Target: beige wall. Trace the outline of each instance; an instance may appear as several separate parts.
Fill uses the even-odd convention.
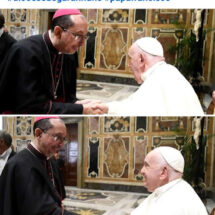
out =
[[[136,185],[142,185],[142,179],[140,172],[146,153],[158,146],[167,145],[180,149],[183,147],[183,137],[187,136],[191,137],[194,133],[195,129],[194,121],[194,117],[85,117],[79,119],[79,132],[78,136],[79,142],[79,156],[78,179],[88,183],[102,183]],[[13,147],[18,151],[24,148],[33,138],[32,128],[34,117],[3,117],[3,126],[13,137]],[[215,153],[214,147],[215,121],[213,117],[207,117],[205,120],[204,133],[208,138],[205,148],[205,182],[207,186],[214,186],[215,172],[215,163],[214,159]],[[66,122],[71,122],[78,120],[72,117],[66,117]],[[97,168],[94,167],[97,161]]]
[[[87,41],[86,47],[81,49],[79,54],[80,68],[80,74],[84,75],[116,76],[129,78],[133,77],[128,68],[128,59],[127,54],[129,46],[138,38],[144,36],[154,36],[163,44],[167,61],[174,64],[176,56],[173,54],[169,54],[167,50],[170,45],[176,45],[181,37],[184,29],[193,29],[195,18],[194,10],[170,9],[139,10],[131,9],[89,9],[83,11],[87,18],[89,23],[89,27],[88,30],[91,36],[91,39]],[[5,15],[6,21],[6,26],[9,32],[17,39],[21,39],[31,35],[41,33],[47,30],[50,17],[49,13],[55,11],[50,9],[43,10],[33,9],[1,9],[1,12]],[[214,61],[215,63],[214,32],[210,31],[206,36],[204,47],[204,58],[203,63],[204,73],[203,75],[205,80],[209,85],[215,82],[214,72],[215,68]],[[207,29],[211,29],[215,27],[215,19],[214,10],[207,10],[204,28]],[[176,25],[172,24],[175,21],[180,23],[181,27],[176,27]]]

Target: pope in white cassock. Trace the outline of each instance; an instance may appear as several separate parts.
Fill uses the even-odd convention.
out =
[[[148,153],[144,161],[144,164],[141,173],[144,178],[144,185],[151,194],[130,214],[133,215],[206,215],[208,214],[204,205],[192,187],[185,181],[182,178],[184,167],[184,159],[180,152],[174,148],[170,147],[163,146],[155,149]]]
[[[129,50],[128,55],[130,59],[129,66],[134,75],[136,81],[141,84],[138,90],[128,98],[122,101],[114,101],[106,104],[106,112],[109,114],[133,115],[162,116],[185,116],[202,115],[204,114],[198,98],[194,90],[191,85],[179,71],[173,66],[166,63],[164,58],[163,47],[157,39],[150,37],[146,37],[139,39],[133,44]]]

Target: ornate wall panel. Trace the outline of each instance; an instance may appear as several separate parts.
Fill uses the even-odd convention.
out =
[[[103,174],[104,178],[128,178],[128,174],[129,156],[129,152],[130,138],[128,137],[123,136],[119,137],[118,135],[114,135],[114,136],[110,138],[105,136],[104,141],[104,155]]]
[[[27,146],[27,145],[33,138],[33,132],[32,128],[33,124],[33,119],[31,116],[25,117],[18,116],[16,117],[10,117],[4,118],[4,129],[8,131],[11,135],[13,140],[13,144],[14,150],[18,152],[20,151]]]
[[[99,123],[99,119],[101,118],[97,117],[92,117],[90,118],[89,119],[89,134],[99,134],[100,132]]]
[[[98,10],[96,9],[90,9],[92,10],[87,10],[87,19],[90,25],[91,24],[97,24],[98,20]]]
[[[152,36],[157,38],[163,44],[165,52],[165,57],[167,62],[174,64],[177,56],[173,53],[169,54],[168,50],[171,45],[176,45],[184,35],[182,30],[192,30],[196,19],[194,10],[176,9],[91,9],[87,9],[82,11],[86,16],[89,23],[88,32],[89,30],[89,38],[86,42],[86,46],[80,49],[79,57],[80,65],[79,63],[81,77],[91,79],[89,75],[95,75],[100,80],[109,82],[111,79],[107,77],[117,77],[133,78],[133,74],[129,71],[128,64],[128,50],[132,43],[139,38],[145,36]],[[47,30],[50,12],[55,12],[50,9],[45,10],[33,9],[2,9],[1,11],[4,15],[6,19],[6,26],[9,32],[18,40],[34,34],[43,33],[39,31]],[[204,43],[203,75],[206,82],[215,82],[214,69],[214,53],[213,49],[214,43],[214,31],[209,31],[206,35]],[[215,10],[206,10],[204,28],[207,30],[215,27]],[[125,79],[122,83],[130,83],[131,80]],[[181,24],[181,28],[175,25],[176,22]]]
[[[100,117],[100,121],[96,118],[92,117],[90,118],[85,118],[85,127],[88,132],[85,137],[84,146],[84,152],[85,156],[84,165],[84,182],[111,183],[120,183],[132,185],[142,185],[143,176],[140,173],[146,154],[154,148],[160,146],[170,146],[181,150],[187,137],[192,139],[195,131],[195,119],[192,117]],[[212,148],[213,118],[205,118],[204,125],[204,134],[207,139],[207,143],[205,147],[205,183],[208,185],[213,184],[213,176],[211,172],[213,168],[213,158],[211,154],[213,148]],[[89,127],[92,127],[92,120],[100,129],[93,133]],[[93,144],[94,150],[89,144]]]
[[[146,117],[136,117],[135,120],[135,131],[136,133],[140,133],[142,132],[144,133],[148,131],[148,118]]]
[[[98,167],[99,161],[99,138],[93,137],[89,139],[89,163],[88,176],[92,177],[95,178],[93,177],[98,177],[99,173],[99,165]]]
[[[86,60],[82,61],[80,65],[80,72],[84,78],[84,74],[88,74],[88,79],[92,75],[97,75],[133,78],[133,74],[129,71],[128,64],[128,59],[127,52],[132,43],[139,38],[145,36],[152,36],[157,38],[163,45],[165,54],[165,58],[168,63],[174,64],[177,58],[176,53],[170,53],[168,49],[172,46],[176,46],[179,41],[184,37],[184,29],[190,30],[193,29],[195,18],[194,10],[176,9],[104,9],[92,10],[96,13],[94,16],[90,9],[84,11],[88,18],[90,24],[89,31],[91,36],[91,29],[96,29],[96,42],[92,39],[86,43],[90,43],[89,48],[81,50],[80,56],[87,56],[90,52],[91,60],[89,64]],[[206,36],[204,54],[205,58],[203,64],[204,70],[203,74],[206,81],[210,81],[212,75],[212,71],[209,71],[211,62],[209,62],[210,55],[210,45],[214,43],[211,40],[212,32],[209,32]],[[207,10],[205,21],[204,28],[208,29],[212,27],[213,10]],[[106,77],[102,77],[102,80],[110,81],[110,78]],[[95,44],[96,46],[93,50],[91,47]],[[181,25],[176,25],[177,22]]]
[[[85,128],[83,134],[83,148],[81,142],[78,143],[81,150],[84,150],[78,152],[78,157],[83,157],[83,181],[90,183],[101,183],[138,185],[142,185],[142,176],[140,173],[146,154],[155,147],[168,145],[180,149],[183,145],[185,138],[188,137],[193,138],[196,126],[194,117],[85,117],[83,123]],[[3,116],[3,128],[9,132],[13,138],[13,146],[16,151],[20,151],[33,139],[32,124],[34,117],[7,117]],[[204,135],[207,139],[205,149],[205,182],[207,186],[214,186],[215,180],[215,161],[214,157],[215,151],[214,143],[215,139],[215,117],[207,117],[204,122]],[[73,118],[67,117],[67,120],[73,121]],[[77,132],[82,135],[82,129]],[[82,172],[80,164],[80,169],[76,170]]]
[[[142,168],[145,157],[147,153],[148,142],[147,141],[147,136],[134,136],[134,155],[133,160],[134,160],[133,179],[139,181],[143,180],[143,177],[140,172]]]
[[[129,21],[129,17],[130,19],[129,14],[130,10],[128,9],[103,9],[102,12],[102,23],[128,23]]]
[[[110,69],[125,70],[125,59],[126,61],[125,55],[126,57],[127,39],[128,29],[120,28],[114,29],[116,28],[103,28],[102,30],[101,45],[100,63],[99,68],[102,69]]]
[[[187,16],[188,11],[187,10],[179,9],[154,9],[153,11],[152,9],[151,23],[154,24],[173,24],[177,22],[180,23],[186,24]]]
[[[1,10],[1,12],[4,14],[6,22],[6,26],[9,32],[12,36],[18,40],[26,38],[27,36],[34,35],[39,33],[39,27],[40,21],[39,10],[37,9],[31,9],[33,10],[25,9],[9,9],[5,10]]]
[[[130,117],[105,117],[104,120],[104,133],[113,133],[117,132],[115,133],[121,132],[119,133],[129,132],[130,130]]]
[[[165,55],[165,57],[166,61],[172,64],[174,64],[175,63],[176,55],[169,53],[168,51],[171,47],[175,47],[181,38],[183,38],[183,30],[171,29],[153,29],[155,28],[151,29],[151,34],[152,36],[157,38],[161,43],[164,49]]]
[[[156,132],[165,131],[174,131],[179,129],[182,130],[182,129],[186,130],[187,128],[187,119],[183,117],[153,117],[152,120],[152,131]]]

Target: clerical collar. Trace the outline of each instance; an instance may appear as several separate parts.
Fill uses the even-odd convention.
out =
[[[58,51],[53,45],[50,38],[49,33],[48,31],[44,33],[44,39],[47,45],[50,52],[54,54],[58,54],[59,52]]]
[[[4,28],[1,28],[0,31],[0,38],[4,32]]]
[[[47,157],[37,150],[35,146],[34,147],[33,143],[29,143],[31,144],[28,144],[27,149],[34,155],[38,158],[42,160],[46,160],[47,158]]]
[[[161,196],[159,195],[161,195],[169,190],[177,184],[181,182],[183,180],[180,178],[175,180],[174,180],[160,187],[159,187],[156,189],[155,190],[153,193],[155,198],[156,196],[157,198]]]
[[[142,81],[146,81],[147,78],[154,72],[156,68],[162,64],[166,64],[166,62],[165,61],[161,61],[156,63],[146,71],[143,73],[142,73],[141,77]]]

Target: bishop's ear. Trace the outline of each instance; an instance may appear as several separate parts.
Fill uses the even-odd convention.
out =
[[[55,26],[54,31],[54,35],[58,38],[60,39],[61,37],[61,33],[62,35],[63,29],[59,26]]]
[[[36,128],[35,131],[35,137],[40,137],[42,134],[42,130],[40,128]]]

